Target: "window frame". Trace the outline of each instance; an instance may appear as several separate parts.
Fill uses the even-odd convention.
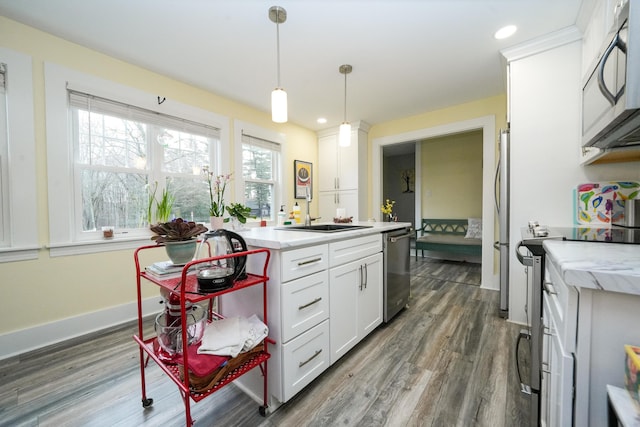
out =
[[[0,248],[0,262],[6,262],[37,259],[40,246],[38,240],[38,229],[36,150],[32,60],[30,56],[0,47],[0,61],[7,66],[6,96],[7,102],[7,152],[12,164],[6,163],[8,172],[5,176],[9,179],[6,184],[7,194],[3,196],[2,204],[8,204],[8,216],[0,226],[4,227],[6,238],[5,243]]]
[[[93,95],[110,100],[214,127],[220,129],[220,140],[219,153],[215,166],[220,173],[227,173],[224,165],[229,163],[222,160],[229,158],[229,121],[227,117],[169,99],[159,102],[160,97],[143,91],[51,63],[45,62],[45,93],[47,148],[50,239],[49,244],[51,256],[61,256],[135,248],[142,242],[148,242],[151,235],[149,230],[133,235],[116,235],[114,239],[106,240],[99,238],[91,240],[78,239],[73,221],[73,215],[75,207],[74,150],[69,104],[68,89]]]
[[[244,193],[245,184],[242,172],[242,137],[243,133],[253,137],[276,143],[280,145],[279,161],[275,171],[274,197],[273,216],[270,221],[267,221],[268,225],[274,225],[277,221],[277,215],[280,205],[284,204],[284,194],[285,184],[283,180],[283,173],[285,161],[286,145],[286,138],[284,134],[260,127],[250,123],[238,120],[234,120],[234,137],[235,179],[235,184],[234,189],[236,202],[246,204]],[[247,221],[247,225],[259,226],[259,219]]]

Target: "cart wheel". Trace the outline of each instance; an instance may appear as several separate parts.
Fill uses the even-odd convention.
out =
[[[259,409],[259,413],[262,417],[266,417],[267,406],[260,406]]]
[[[145,398],[147,399],[142,399],[142,404],[143,408],[146,408],[152,406],[153,402],[153,399],[151,398]]]

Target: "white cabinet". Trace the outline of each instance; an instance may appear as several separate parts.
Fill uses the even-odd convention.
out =
[[[285,367],[283,383],[284,383],[283,397],[285,402],[291,398],[297,393],[310,383],[328,367],[330,363],[329,344],[329,321],[325,320],[324,322],[283,345],[283,363]]]
[[[330,244],[331,268],[329,272],[330,312],[330,335],[331,363],[334,363],[381,323],[383,314],[383,259],[381,251],[381,235],[376,235]]]
[[[541,407],[541,426],[569,426],[572,422],[573,394],[573,367],[574,361],[573,354],[567,352],[563,343],[557,321],[552,312],[549,294],[545,293],[543,305],[543,316],[544,324],[543,341]]]
[[[339,354],[342,355],[356,343],[382,323],[382,234],[374,234],[300,247],[290,247],[280,250],[272,249],[268,272],[268,316],[269,336],[277,343],[269,346],[271,357],[268,364],[269,410],[274,410],[294,396],[310,383],[338,358],[332,356],[332,343],[352,333],[355,339]],[[240,315],[247,317],[254,313],[262,313],[262,294],[249,289],[220,296],[221,313],[226,316]],[[255,370],[244,375],[234,383],[254,398],[261,395],[263,385],[261,371]],[[250,272],[255,272],[259,265],[249,262],[246,269]],[[346,318],[349,314],[354,314],[353,318]],[[343,291],[349,295],[342,297]],[[346,274],[337,274],[344,270]]]
[[[358,218],[357,213],[360,209],[358,209],[360,196],[358,190],[343,190],[339,191],[326,191],[318,193],[318,215],[322,221],[332,221],[336,214],[336,208],[344,208],[347,216],[353,216],[356,221]]]
[[[623,387],[624,357],[624,344],[638,344],[640,337],[636,325],[640,324],[640,296],[589,288],[590,283],[582,284],[565,282],[560,273],[561,269],[552,262],[547,262],[546,278],[548,282],[545,286],[543,317],[545,328],[544,334],[543,361],[548,364],[543,366],[542,398],[547,400],[542,403],[542,417],[548,426],[559,426],[572,425],[589,427],[607,425],[606,384]],[[587,243],[595,245],[607,245],[604,243]],[[586,276],[585,280],[593,280]]]
[[[282,341],[286,342],[321,322],[329,317],[329,302],[328,273],[326,270],[282,284]]]
[[[338,143],[338,128],[332,128],[318,133],[318,166],[319,216],[326,221],[331,220],[335,216],[337,208],[345,208],[347,216],[352,216],[357,220],[367,216],[366,205],[368,138],[369,125],[363,122],[352,123],[352,134],[350,147],[340,147]]]

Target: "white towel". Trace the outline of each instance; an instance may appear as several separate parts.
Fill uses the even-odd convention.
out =
[[[201,345],[197,352],[200,354],[210,354],[235,357],[242,351],[245,342],[249,333],[249,324],[246,319],[238,317],[231,317],[212,322],[206,326]]]
[[[251,350],[266,338],[268,334],[268,327],[254,314],[248,319],[241,317],[231,317],[212,322],[206,326],[200,346],[198,350],[198,354],[207,354],[236,357],[241,352],[245,352]]]
[[[248,335],[243,347],[243,351],[248,351],[252,349],[259,344],[267,337],[268,333],[268,328],[254,313],[247,321],[249,326]]]

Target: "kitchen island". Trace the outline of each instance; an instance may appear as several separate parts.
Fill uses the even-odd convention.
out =
[[[328,232],[302,231],[284,227],[259,227],[239,232],[250,249],[266,248],[272,251],[268,269],[269,282],[267,288],[269,317],[265,321],[269,328],[269,336],[277,342],[269,347],[271,354],[268,364],[268,412],[272,412],[299,392],[383,322],[383,233],[402,228],[412,227],[410,223],[394,222],[357,222],[351,224],[362,228]],[[250,316],[254,313],[263,318],[262,296],[253,289],[245,289],[219,298],[220,312],[226,316]],[[261,371],[255,370],[236,381],[238,386],[259,402],[262,395]],[[257,267],[249,263],[247,267],[250,273]]]
[[[606,388],[608,384],[624,388],[625,344],[640,345],[640,245],[549,240],[544,240],[543,245],[547,256],[543,314],[545,330],[542,360],[545,370],[542,380],[541,417],[549,425],[567,425],[596,426],[607,425],[607,393]]]

